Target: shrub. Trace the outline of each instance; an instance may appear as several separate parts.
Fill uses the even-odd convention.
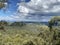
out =
[[[21,22],[14,22],[10,25],[13,26],[20,26],[21,27],[27,25],[25,23]]]

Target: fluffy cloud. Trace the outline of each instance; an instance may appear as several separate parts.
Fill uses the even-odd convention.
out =
[[[59,12],[60,10],[60,0],[31,0],[30,2],[26,3],[20,3],[19,8],[18,8],[20,12],[23,11],[24,11],[24,13],[38,12],[40,13],[43,12],[48,12],[46,13],[51,12]],[[23,9],[23,10],[22,11],[22,9]],[[33,11],[32,12],[32,10],[33,10]]]
[[[57,15],[60,11],[60,0],[31,0],[30,2],[26,3],[27,2],[22,2],[18,4],[19,6],[17,10],[18,13],[17,13],[16,17],[20,19],[22,19],[26,20],[24,19],[28,20],[26,19],[31,20],[35,20],[38,21],[36,20],[41,21],[48,21],[48,20],[50,16],[40,16],[43,14],[44,15],[48,14],[48,15],[52,14],[52,15],[56,13]]]

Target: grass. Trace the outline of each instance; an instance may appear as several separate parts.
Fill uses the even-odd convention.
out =
[[[5,31],[6,29],[5,33],[3,30],[0,30],[0,45],[53,45],[52,41],[53,39],[53,32],[50,32],[48,26],[44,25],[31,24],[27,24],[26,26],[21,27],[17,26],[19,27],[15,26],[5,26]],[[54,30],[55,30],[55,29],[54,28]]]

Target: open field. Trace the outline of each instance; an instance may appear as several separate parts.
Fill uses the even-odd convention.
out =
[[[52,29],[54,30],[50,32],[49,27],[45,25],[31,24],[27,24],[27,25],[22,27],[16,26],[5,26],[5,30],[7,31],[0,30],[0,45],[51,45],[55,44],[53,39],[54,31],[56,29]],[[54,41],[57,43],[58,41]],[[58,39],[59,41],[60,38]]]

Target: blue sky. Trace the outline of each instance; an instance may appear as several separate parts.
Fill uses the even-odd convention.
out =
[[[9,15],[10,15],[17,11],[18,5],[16,4],[21,2],[21,0],[8,0],[8,4],[9,4],[6,10],[5,8],[5,11],[3,10],[4,11],[0,10],[0,14],[4,16]],[[25,0],[25,2],[29,2],[29,0]],[[9,13],[6,13],[7,12]],[[7,15],[5,15],[5,14],[6,14]]]
[[[17,4],[19,1],[20,0],[15,1],[17,0],[8,0],[8,4],[9,4],[7,8],[6,8],[4,12],[4,9],[1,9],[0,12],[1,16],[4,15],[2,16],[10,15],[14,12],[15,12],[17,8]],[[7,14],[7,12],[8,12],[8,13]]]
[[[0,10],[0,20],[8,20],[12,21],[10,20],[15,21],[39,21],[37,22],[44,21],[48,21],[52,16],[56,16],[60,14],[60,0],[8,0],[8,3],[7,8],[3,9]]]

